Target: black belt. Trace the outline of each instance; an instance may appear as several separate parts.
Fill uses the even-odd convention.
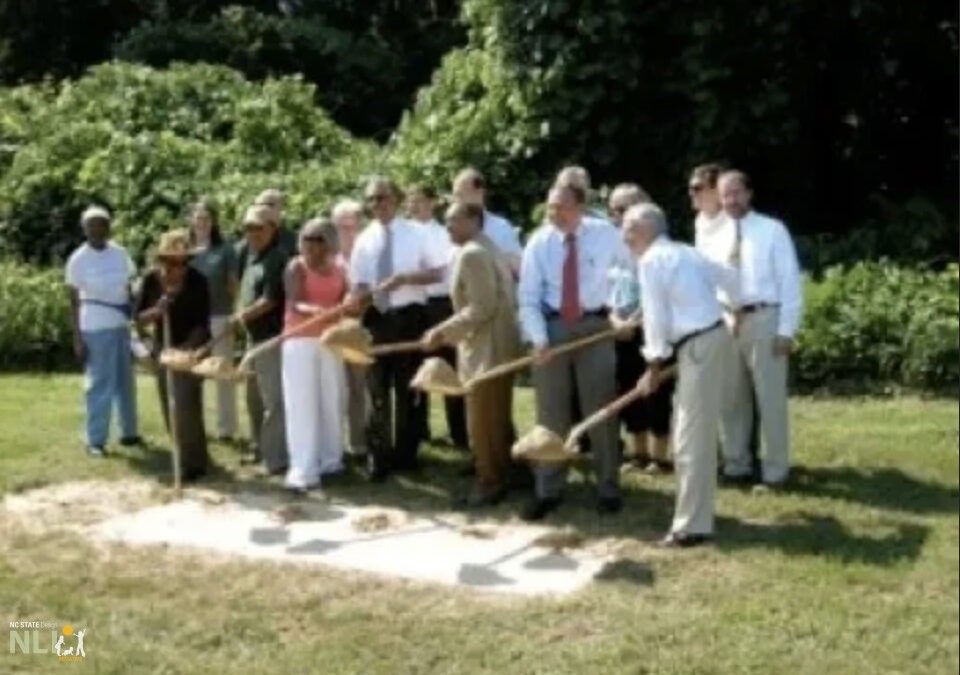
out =
[[[716,322],[706,327],[689,333],[683,336],[672,345],[675,353],[679,352],[680,348],[687,342],[695,338],[717,329],[723,325],[723,320],[717,320]]]
[[[725,311],[729,313],[734,313],[738,312],[746,314],[754,313],[763,309],[779,307],[779,303],[773,303],[759,302],[740,306],[739,308],[733,308],[728,306],[724,306]]]
[[[581,312],[580,318],[607,318],[609,315],[609,310],[605,308],[601,308],[596,310],[586,311]],[[543,314],[546,319],[552,319],[561,318],[561,312],[547,308],[543,310]]]

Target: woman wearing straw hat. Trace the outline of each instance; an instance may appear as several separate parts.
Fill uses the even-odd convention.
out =
[[[71,304],[71,319],[75,353],[85,369],[86,441],[88,454],[95,457],[104,457],[113,404],[115,400],[121,420],[121,445],[137,445],[140,441],[137,429],[137,412],[129,329],[130,307],[130,281],[135,273],[134,265],[125,249],[110,240],[111,216],[103,207],[91,206],[80,216],[86,242],[73,252],[67,263],[65,273]]]
[[[345,386],[343,364],[332,351],[317,339],[329,325],[322,322],[284,341],[282,348],[282,378],[289,463],[284,485],[289,489],[299,493],[320,485],[321,476],[342,472],[344,438],[342,429]],[[301,230],[299,241],[300,255],[289,262],[284,277],[286,308],[284,319],[284,332],[292,331],[311,317],[340,304],[348,291],[345,273],[335,262],[336,240],[334,227],[327,218],[309,220]]]
[[[164,315],[169,314],[169,346],[175,349],[192,350],[200,348],[210,339],[210,300],[207,282],[203,274],[190,266],[191,246],[188,234],[185,230],[176,230],[163,234],[155,254],[156,266],[144,277],[137,305],[137,321],[142,326],[152,325],[157,347],[165,344]],[[174,372],[172,377],[175,421],[174,429],[182,463],[182,479],[188,482],[206,475],[208,467],[207,443],[203,417],[202,380],[191,373]],[[162,411],[167,428],[171,429],[166,374],[166,368],[159,367],[157,377]]]

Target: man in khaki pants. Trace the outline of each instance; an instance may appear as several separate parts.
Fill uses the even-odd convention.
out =
[[[726,392],[722,423],[722,435],[725,479],[735,483],[752,482],[752,463],[748,445],[754,421],[753,398],[755,394],[760,420],[762,480],[767,487],[779,487],[789,475],[789,434],[787,384],[788,360],[802,313],[802,292],[798,261],[789,232],[780,221],[757,213],[751,209],[752,193],[749,178],[740,171],[726,171],[718,179],[721,202],[728,219],[722,227],[731,228],[726,241],[733,242],[733,262],[738,274],[736,286],[730,293],[720,289],[719,298],[724,307],[734,346],[724,374]],[[715,261],[724,252],[707,252]]]
[[[678,483],[675,512],[670,530],[661,543],[667,547],[688,547],[708,541],[713,536],[718,430],[723,392],[722,373],[729,337],[723,327],[721,307],[716,297],[718,284],[732,281],[732,270],[710,262],[690,246],[671,241],[667,235],[666,219],[660,208],[652,204],[639,204],[628,209],[623,222],[624,240],[638,259],[645,341],[643,353],[649,368],[637,384],[647,394],[655,392],[663,382],[663,364],[672,354],[676,355],[678,369],[673,436],[675,471]]]
[[[459,247],[452,270],[450,289],[453,315],[425,333],[423,343],[430,350],[445,343],[457,345],[458,374],[464,381],[515,357],[519,350],[519,333],[516,321],[514,284],[509,263],[493,242],[483,233],[483,211],[479,205],[456,203],[446,213],[447,228],[452,241]],[[464,500],[464,505],[471,508],[495,504],[501,499],[507,487],[512,431],[511,413],[513,376],[507,375],[480,384],[467,396],[466,407],[468,435],[476,466],[476,483]]]

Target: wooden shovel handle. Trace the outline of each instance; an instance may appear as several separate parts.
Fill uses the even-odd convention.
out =
[[[285,339],[299,335],[324,322],[340,318],[346,311],[346,307],[341,304],[313,316],[297,326],[263,342],[247,352],[241,361],[239,368],[243,369],[252,360],[266,351],[276,347]]]
[[[418,351],[422,350],[423,346],[421,341],[418,340],[414,341],[408,341],[382,344],[374,346],[368,352],[373,356],[389,355],[398,353]]]
[[[466,390],[471,390],[478,384],[522,369],[534,363],[536,359],[531,354],[492,368],[470,379],[465,385]],[[604,330],[593,334],[546,350],[545,356],[553,357],[574,351],[601,341],[614,338],[622,329],[621,327]]]
[[[569,433],[564,446],[571,449],[588,430],[608,420],[618,414],[625,408],[637,400],[645,396],[641,389],[635,387],[586,418],[574,427]],[[676,366],[672,365],[661,372],[661,379],[667,379],[675,377],[677,371]]]

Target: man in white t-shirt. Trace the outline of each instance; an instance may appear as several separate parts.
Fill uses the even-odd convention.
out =
[[[110,240],[110,214],[102,207],[92,206],[84,211],[80,220],[87,240],[68,259],[65,276],[71,305],[74,351],[85,370],[86,434],[87,451],[91,456],[102,457],[105,453],[113,404],[117,405],[121,427],[121,445],[139,445],[135,389],[130,341],[129,320],[131,309],[130,282],[135,273],[134,265],[125,249]]]

